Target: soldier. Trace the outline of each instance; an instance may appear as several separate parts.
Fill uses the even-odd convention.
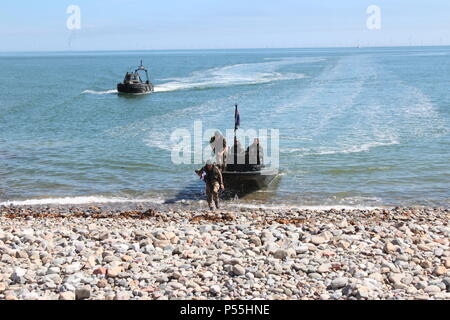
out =
[[[219,190],[224,190],[223,178],[220,170],[214,164],[211,160],[208,160],[203,168],[195,171],[204,181],[206,186],[206,190],[207,200],[210,210],[214,210],[212,202],[214,201],[216,208],[219,209]]]
[[[217,164],[219,168],[223,170],[225,168],[227,160],[227,142],[225,137],[218,131],[216,131],[213,137],[211,137],[210,141],[210,145],[212,150],[215,155]]]
[[[246,152],[247,162],[250,165],[263,165],[264,160],[264,153],[263,148],[260,144],[259,138],[255,138],[253,144],[248,147]]]
[[[244,153],[244,150],[241,143],[238,139],[235,139],[235,146],[234,144],[231,150],[232,150],[234,154],[234,150],[236,149],[236,154],[239,154]]]
[[[229,152],[230,155],[233,162],[233,164],[245,164],[245,152],[240,141],[237,139],[235,139],[235,143],[231,148]]]

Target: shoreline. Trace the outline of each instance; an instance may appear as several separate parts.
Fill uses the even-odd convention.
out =
[[[207,210],[142,204],[105,206],[0,206],[0,299],[277,299],[450,299],[450,208],[419,208],[337,209],[317,210],[307,209],[227,208],[213,212]]]
[[[40,198],[24,200],[6,200],[0,203],[0,208],[20,208],[32,210],[53,209],[66,211],[70,209],[83,210],[87,210],[91,207],[97,207],[108,212],[132,210],[142,210],[145,208],[152,208],[164,212],[176,210],[185,210],[190,211],[207,210],[208,206],[204,197],[193,199],[165,199],[161,198],[150,199],[106,198],[90,196],[86,197],[48,198]],[[281,200],[274,202],[255,199],[247,199],[243,198],[238,200],[228,199],[221,199],[221,209],[228,210],[238,210],[242,209],[253,210],[293,211],[304,210],[318,211],[341,210],[392,210],[398,208],[419,209],[437,209],[441,210],[450,209],[450,204],[444,203],[436,203],[426,204],[422,203],[410,204],[401,204],[382,203],[378,204],[360,203],[355,204],[337,203],[336,204],[325,202],[321,204],[317,203],[301,203],[291,200]]]

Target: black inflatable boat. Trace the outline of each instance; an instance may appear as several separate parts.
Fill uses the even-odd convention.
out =
[[[141,65],[133,72],[127,72],[123,81],[123,82],[118,84],[117,87],[118,92],[122,94],[143,94],[150,93],[154,91],[154,86],[149,80],[148,73],[147,69],[143,66],[141,60]],[[144,71],[146,76],[146,80],[147,81],[143,82],[140,75],[140,71]]]

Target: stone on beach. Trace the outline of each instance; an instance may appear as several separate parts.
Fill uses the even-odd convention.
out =
[[[119,266],[115,266],[117,267],[108,268],[106,273],[108,277],[114,278],[116,277],[122,272],[123,268]]]
[[[437,275],[435,276],[440,276],[445,275],[447,271],[446,268],[447,267],[442,266],[438,266],[433,270],[433,274]]]
[[[276,251],[275,251],[273,255],[274,255],[274,257],[281,260],[285,259],[290,256],[290,252],[287,250],[280,249]]]
[[[108,271],[108,269],[106,268],[101,267],[96,269],[93,272],[94,275],[106,275]]]
[[[76,297],[75,293],[67,291],[65,292],[60,293],[59,298],[59,300],[75,300],[76,298]]]
[[[348,279],[346,278],[341,277],[332,280],[330,286],[333,289],[338,289],[342,288],[346,286],[348,282]]]
[[[444,261],[444,267],[450,269],[450,257],[447,257]]]
[[[75,294],[75,296],[77,300],[88,299],[91,295],[91,289],[88,287],[84,287],[76,289]]]
[[[22,284],[26,283],[27,280],[25,278],[26,270],[19,267],[17,268],[15,268],[14,272],[11,274],[10,279],[14,284]]]
[[[327,242],[327,239],[321,236],[312,236],[311,239],[311,243],[316,244],[314,245],[319,245],[324,243]]]
[[[130,300],[130,294],[127,292],[119,292],[115,295],[114,300]]]
[[[219,285],[214,285],[210,287],[210,292],[215,295],[217,295],[221,293],[221,289]]]
[[[239,276],[244,275],[246,271],[245,272],[245,268],[237,264],[235,265],[234,265],[232,270],[234,274],[234,275]]]
[[[395,245],[390,242],[387,242],[384,247],[384,252],[389,254],[392,253],[396,252],[398,250],[398,246]]]
[[[330,271],[331,265],[329,264],[321,264],[317,270],[317,272],[321,273],[325,273]]]
[[[122,300],[149,299],[335,299],[450,299],[448,210],[424,208],[404,215],[412,209],[365,209],[325,210],[245,209],[237,214],[233,210],[223,209],[213,214],[168,207],[166,212],[155,212],[148,216],[130,211],[99,211],[81,208],[69,208],[0,206],[0,299],[59,299],[63,300],[88,299]],[[58,218],[44,216],[51,212],[60,214]],[[21,217],[23,210],[28,210],[25,218]],[[101,212],[98,217],[92,217],[93,212]],[[87,216],[76,216],[77,211]],[[40,215],[32,217],[33,211]]]

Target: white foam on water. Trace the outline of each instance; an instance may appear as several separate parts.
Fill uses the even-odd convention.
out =
[[[305,87],[301,89],[295,95],[286,95],[287,99],[276,108],[274,112],[283,116],[288,115],[291,120],[297,119],[301,125],[292,136],[307,136],[312,141],[316,141],[316,145],[320,144],[321,136],[335,126],[337,122],[336,119],[343,118],[350,114],[353,114],[356,103],[368,78],[372,76],[374,72],[373,67],[373,61],[370,57],[364,56],[348,57],[341,58],[327,67]],[[341,145],[342,143],[338,141],[339,137],[334,141],[330,141],[332,146]]]
[[[280,151],[282,153],[305,153],[310,152],[311,149],[305,148],[281,148]]]
[[[294,58],[284,58],[257,63],[239,64],[193,72],[190,76],[186,77],[161,80],[170,80],[172,81],[155,86],[155,92],[166,92],[189,89],[204,89],[209,88],[242,85],[262,84],[276,81],[302,79],[306,75],[299,73],[284,73],[276,71],[279,67],[292,64],[316,62],[318,59]]]
[[[320,62],[328,60],[327,59],[319,57],[286,57],[281,59],[285,60],[283,61],[295,60],[295,63],[315,63]],[[274,61],[275,60],[280,60],[280,58],[264,58],[264,60]]]
[[[288,114],[293,118],[297,115],[296,109],[302,109],[298,120],[302,125],[299,129],[289,132],[290,138],[285,140],[307,136],[313,140],[310,144],[306,142],[299,146],[291,143],[281,149],[281,152],[300,155],[298,156],[345,154],[368,152],[375,148],[398,145],[411,136],[424,135],[433,132],[445,133],[446,131],[432,103],[421,91],[398,80],[391,74],[386,72],[377,61],[368,56],[340,58],[334,66],[326,68],[318,77],[314,78],[305,90],[299,91],[300,95],[292,97],[277,108],[276,112]],[[378,94],[374,93],[371,84],[376,83],[382,78],[394,79],[391,85]],[[333,130],[333,135],[328,134]],[[415,134],[411,135],[412,130]]]
[[[399,141],[393,140],[394,141],[384,142],[371,142],[367,143],[357,146],[353,146],[346,148],[335,150],[325,150],[314,152],[316,153],[312,152],[311,154],[323,155],[344,154],[357,153],[364,152],[368,152],[372,149],[378,147],[397,145],[399,144]]]
[[[183,79],[156,86],[154,90],[156,92],[168,92],[187,89],[204,89],[209,88],[242,85],[261,84],[275,81],[300,79],[306,76],[302,74],[288,73],[284,74],[278,73],[256,73],[253,75],[244,76],[246,75],[235,75],[231,76],[217,72],[210,77],[206,77],[203,79],[199,78]]]
[[[164,200],[160,198],[138,199],[119,198],[114,197],[94,196],[81,196],[79,197],[72,197],[52,198],[36,199],[20,200],[16,200],[8,201],[0,203],[0,205],[7,206],[13,205],[17,206],[24,205],[22,206],[45,205],[77,205],[93,203],[150,203],[163,204]]]
[[[113,94],[117,94],[119,92],[115,89],[111,89],[111,90],[102,91],[88,90],[83,91],[82,94],[86,94],[101,95]]]
[[[297,153],[302,156],[319,155],[349,154],[354,153],[369,152],[371,149],[379,147],[397,145],[401,143],[396,139],[392,139],[389,141],[382,142],[376,141],[370,142],[359,145],[353,146],[342,146],[339,148],[320,148],[322,147],[314,148],[284,148],[279,151],[286,153]]]
[[[416,87],[406,80],[401,79],[393,72],[384,68],[379,68],[379,77],[390,79],[390,86],[381,87],[378,95],[373,95],[366,99],[365,110],[367,114],[367,118],[372,120],[372,125],[380,133],[382,132],[399,137],[402,141],[415,140],[424,137],[437,137],[446,134],[450,132],[448,124],[444,116],[443,118],[436,106],[432,101],[420,88]]]
[[[445,56],[450,55],[448,52],[432,52],[430,53],[416,53],[406,54],[402,54],[402,56],[410,56],[423,57],[440,56]]]
[[[281,66],[293,65],[300,63],[311,63],[325,59],[309,58],[280,58],[267,60],[265,62],[231,65],[194,72],[189,77],[161,80],[173,80],[155,87],[155,92],[165,92],[193,88],[203,88],[227,86],[243,84],[254,84],[282,80],[304,78],[303,74],[289,72],[285,73],[278,70]],[[128,125],[109,129],[106,133],[118,137],[136,138],[141,137],[146,145],[170,152],[175,144],[170,141],[172,130],[170,125],[176,119],[180,119],[176,123],[176,127],[192,129],[193,120],[203,120],[207,118],[209,126],[214,126],[215,119],[221,119],[226,108],[217,108],[217,106],[233,106],[235,102],[242,100],[242,93],[218,99],[214,99],[198,105],[190,106],[146,119],[138,121]],[[217,112],[205,114],[205,110],[216,110]]]
[[[184,128],[189,130],[193,130],[193,120],[204,120],[207,116],[208,123],[212,123],[216,118],[220,119],[223,113],[228,112],[224,109],[216,108],[218,106],[232,106],[238,99],[240,94],[208,101],[200,104],[187,107],[183,109],[178,109],[159,115],[155,116],[132,123],[125,126],[121,126],[113,128],[107,130],[106,133],[115,137],[126,138],[131,138],[142,137],[143,142],[149,147],[156,148],[167,151],[172,151],[175,143],[171,141],[171,135],[174,129],[170,124],[176,121],[176,128]],[[211,110],[216,109],[218,111],[210,114],[205,113],[205,110]],[[205,148],[207,146],[205,141]]]
[[[431,101],[429,97],[418,88],[399,81],[400,84],[405,92],[404,99],[404,104],[398,107],[407,124],[411,126],[405,125],[404,128],[410,128],[412,133],[417,136],[422,136],[433,135],[438,136],[450,132],[448,125],[436,109],[436,106]]]

